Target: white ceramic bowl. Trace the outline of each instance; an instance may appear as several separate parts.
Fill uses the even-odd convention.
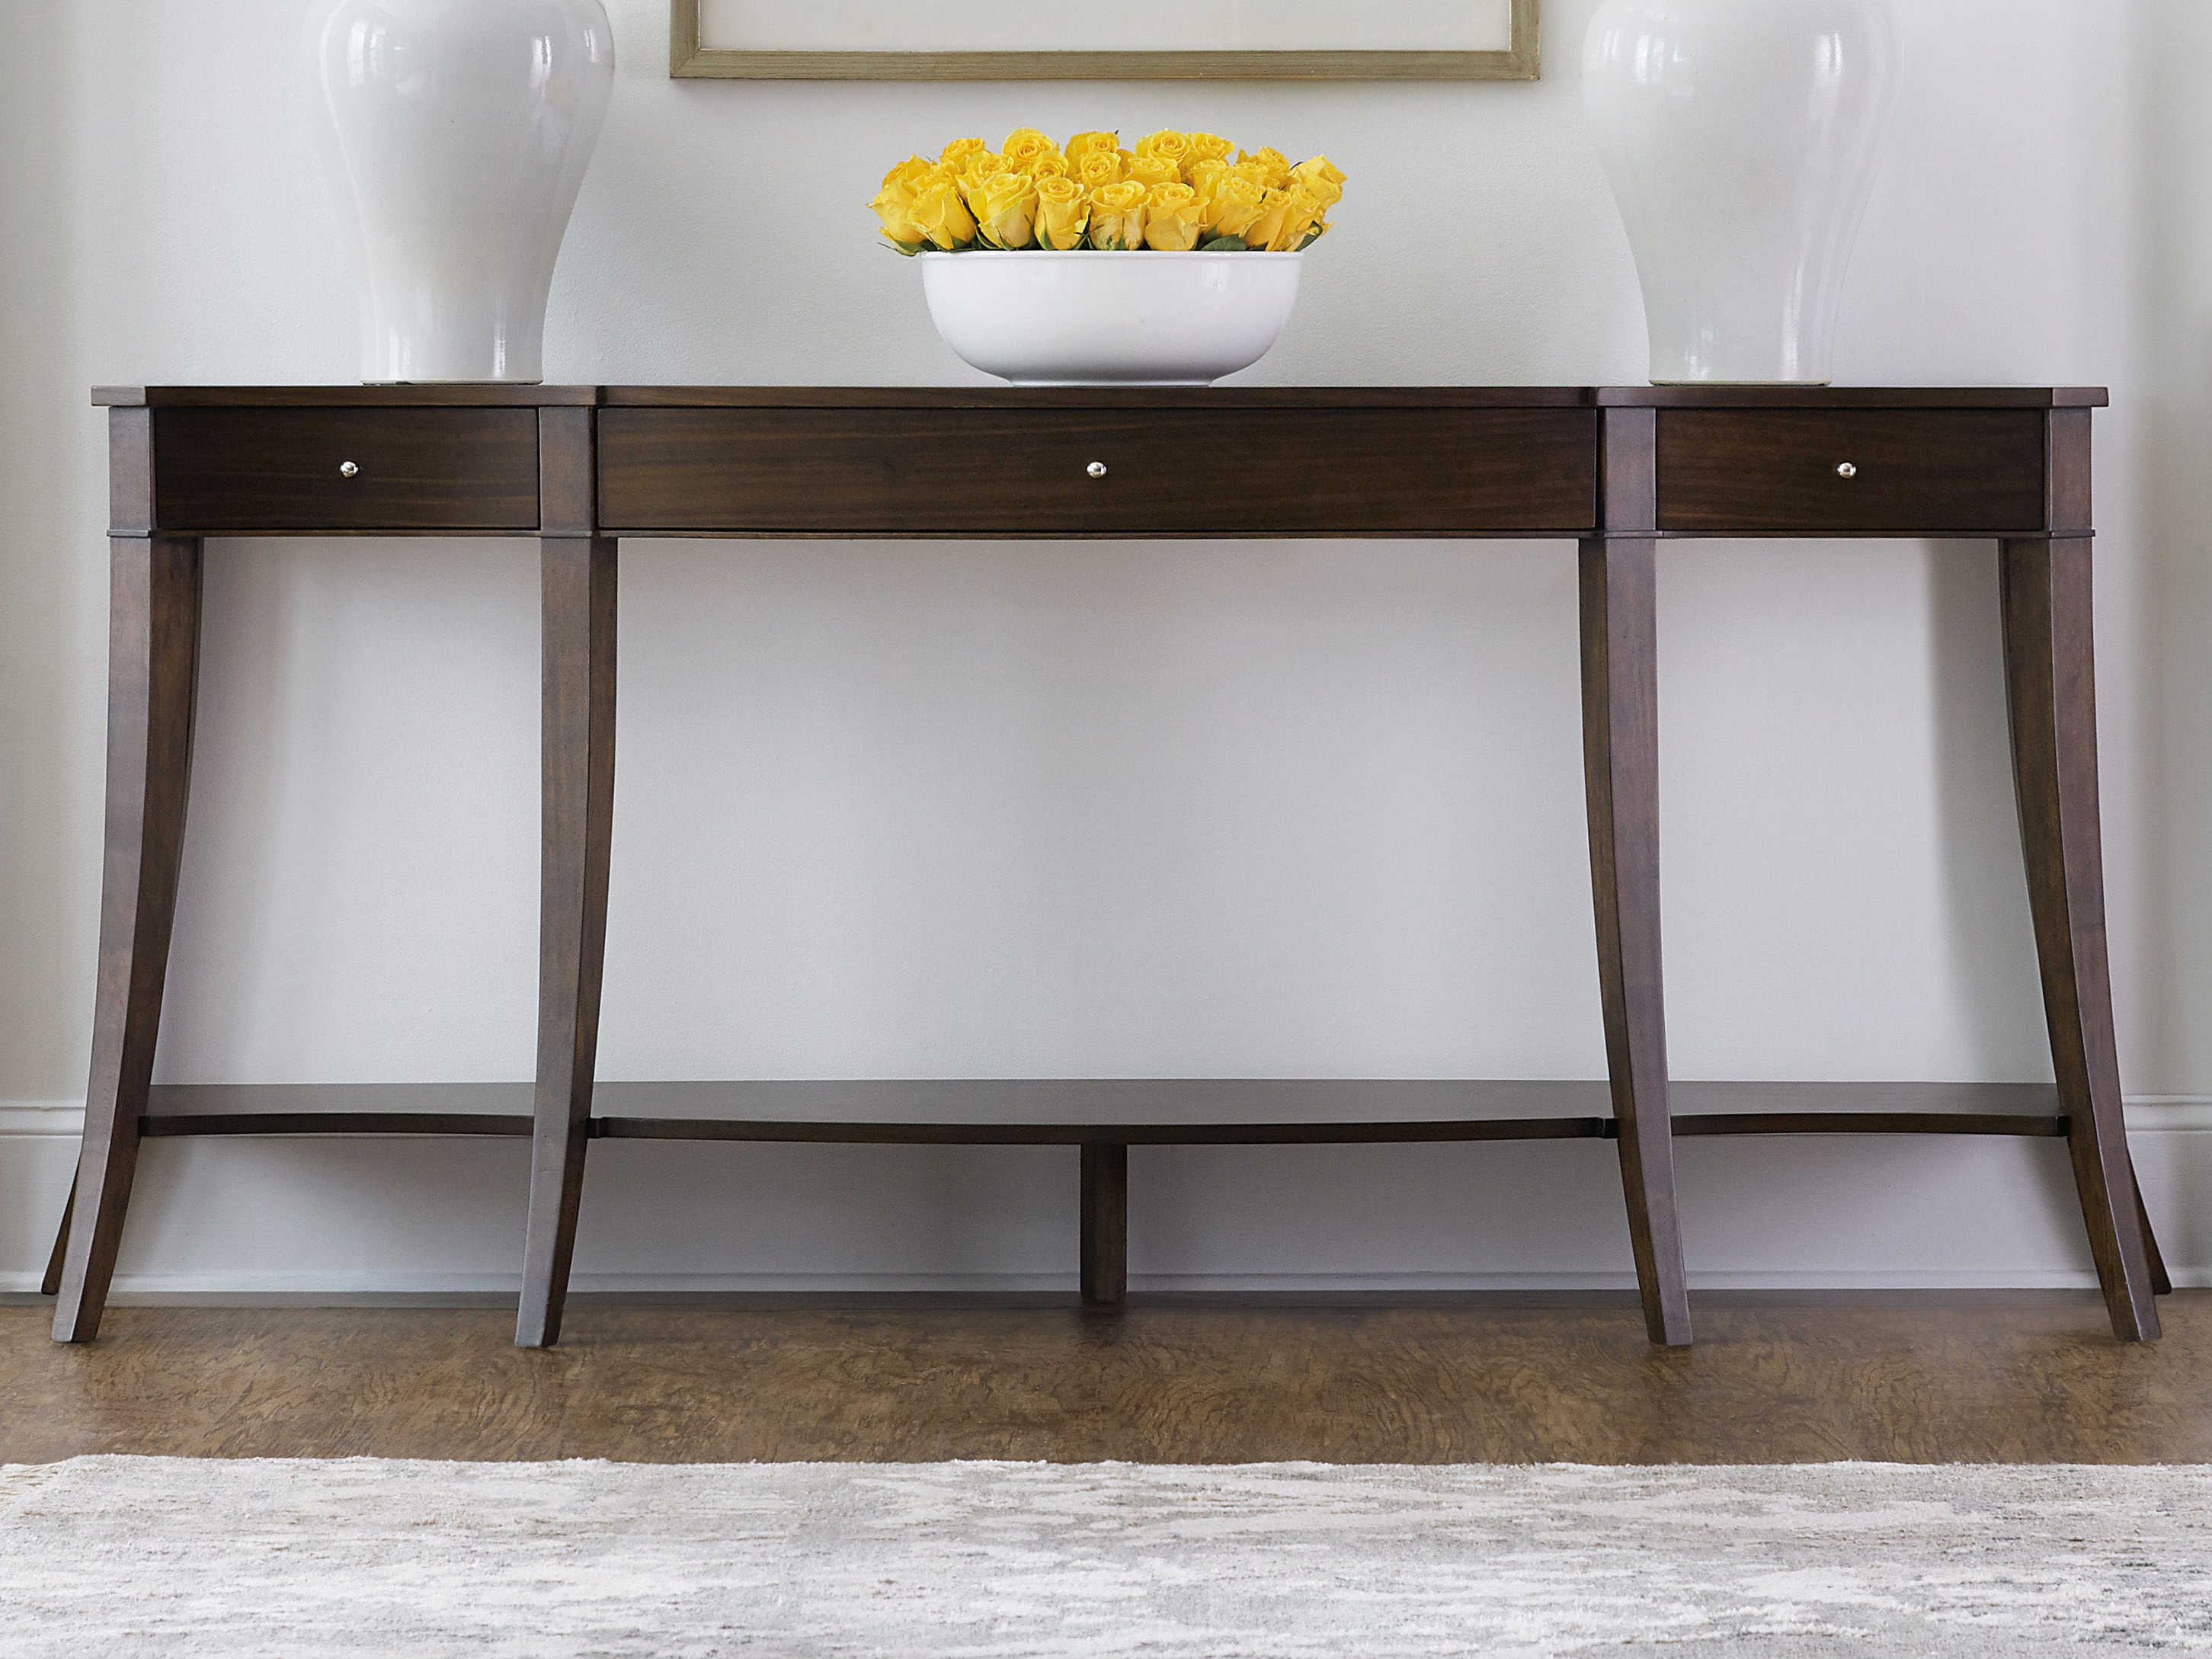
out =
[[[986,251],[918,255],[932,319],[951,349],[970,365],[1018,385],[1205,385],[1249,366],[1271,349],[1290,317],[1297,294],[1302,253]]]

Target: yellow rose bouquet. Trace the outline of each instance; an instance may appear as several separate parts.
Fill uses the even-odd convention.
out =
[[[1272,147],[1248,151],[1216,134],[1161,129],[1124,148],[1115,131],[1086,131],[1060,144],[1036,128],[1020,128],[994,150],[975,137],[945,144],[934,163],[917,155],[891,168],[871,204],[889,244],[902,254],[971,250],[1299,252],[1328,230],[1328,213],[1341,198],[1346,175],[1322,155],[1295,165]]]

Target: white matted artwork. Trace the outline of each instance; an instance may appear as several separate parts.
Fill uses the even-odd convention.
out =
[[[1376,0],[1352,7],[1336,0],[1123,0],[1113,7],[1046,8],[1022,0],[672,0],[671,74],[684,78],[842,79],[1534,79],[1538,74],[1538,0]]]

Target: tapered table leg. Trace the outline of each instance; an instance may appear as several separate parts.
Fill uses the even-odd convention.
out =
[[[1658,860],[1655,544],[1650,538],[1585,539],[1579,551],[1585,771],[1600,975],[1610,1083],[1628,1218],[1648,1334],[1655,1344],[1687,1346],[1692,1334],[1674,1182],[1662,968]]]
[[[543,539],[543,823],[538,1039],[531,1192],[516,1343],[527,1346],[549,1346],[558,1339],[574,1243],[589,1127],[601,988],[614,775],[617,543],[603,537],[549,537]]]
[[[57,1341],[89,1342],[99,1332],[135,1175],[141,1118],[146,1110],[174,910],[188,793],[199,629],[202,548],[198,538],[118,537],[111,541],[111,611],[106,828],[96,1000],[82,1145],[53,1331]]]
[[[2140,1181],[2134,1170],[2130,1158],[2130,1179],[2136,1189],[2136,1211],[2154,1293],[2161,1296],[2172,1294],[2173,1286],[2156,1241],[2148,1208],[2142,1194]]]
[[[1126,1299],[1127,1147],[1122,1144],[1084,1144],[1080,1149],[1079,1282],[1082,1299],[1088,1304],[1118,1304]]]
[[[40,1294],[49,1297],[58,1295],[63,1277],[76,1203],[76,1185],[74,1176],[40,1286]]]
[[[2012,746],[2026,866],[2059,1100],[2069,1120],[2069,1146],[2091,1249],[2115,1334],[2124,1340],[2150,1340],[2160,1334],[2143,1218],[2124,1135],[2106,935],[2097,757],[2092,603],[2093,543],[2087,535],[2004,540],[2002,548],[2002,619]]]

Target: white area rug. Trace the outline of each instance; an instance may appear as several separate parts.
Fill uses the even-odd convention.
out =
[[[957,1464],[682,1466],[100,1459],[0,1469],[0,1656],[387,1656],[562,1659],[574,1656],[1176,1656],[1176,1659],[1568,1655],[1662,1645],[1674,1654],[1957,1656],[2212,1651],[2212,1468],[1391,1467]]]

